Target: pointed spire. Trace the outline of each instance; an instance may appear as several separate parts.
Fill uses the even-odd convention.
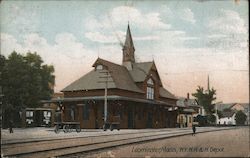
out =
[[[130,48],[134,49],[134,47],[131,33],[130,28],[128,23],[128,26],[126,36],[125,45],[123,46],[126,46]]]
[[[123,62],[128,62],[126,61],[135,62],[134,53],[135,50],[133,42],[131,33],[129,25],[129,22],[128,24],[126,36],[125,43],[123,47]]]

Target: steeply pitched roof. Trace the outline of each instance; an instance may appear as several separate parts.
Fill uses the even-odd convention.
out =
[[[126,36],[125,43],[123,47],[123,62],[125,62],[129,61],[134,63],[135,62],[134,53],[135,50],[132,38],[132,35],[131,34],[129,24],[128,26]]]
[[[226,104],[219,104],[217,105],[217,109],[220,111],[222,111],[226,109],[230,109],[231,106],[235,104],[233,103],[228,103]]]
[[[164,88],[162,87],[160,87],[159,90],[160,96],[162,97],[174,99],[177,99],[174,95]]]
[[[113,83],[108,83],[108,88],[116,88],[130,91],[139,92],[143,93],[143,91],[138,88],[135,84],[128,71],[125,67],[108,61],[98,58],[94,64],[92,65],[94,66],[97,64],[101,64],[107,67],[107,68],[110,73]],[[92,70],[92,71],[88,73],[65,88],[61,91],[68,91],[87,90],[100,89],[104,89],[105,84],[103,83],[98,83],[104,79],[99,78],[104,75],[99,72],[104,70]]]
[[[134,46],[131,33],[129,25],[128,26],[126,36],[124,47],[131,49],[134,49]]]
[[[104,75],[99,72],[102,70],[93,70],[83,76],[66,87],[62,90],[62,92],[67,91],[73,91],[86,90],[103,89],[105,88],[105,84],[104,83],[100,83],[98,82],[104,79],[99,78]],[[109,83],[108,84],[108,88],[117,88],[115,84],[111,82]]]
[[[234,111],[223,111],[222,114],[222,118],[228,117],[232,117],[235,113]]]
[[[136,82],[143,82],[148,74],[150,70],[153,65],[153,62],[143,62],[139,63],[133,63],[132,67],[134,68],[130,71],[129,72],[132,77],[135,83]]]
[[[202,106],[198,105],[197,101],[194,99],[187,99],[183,97],[182,97],[178,99],[177,104],[178,106],[187,107],[200,107]]]

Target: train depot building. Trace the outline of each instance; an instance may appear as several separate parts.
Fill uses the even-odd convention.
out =
[[[93,70],[67,86],[62,90],[64,97],[52,99],[50,103],[57,103],[61,109],[62,113],[61,117],[64,122],[79,122],[82,129],[83,128],[102,128],[104,124],[105,116],[105,97],[107,102],[107,121],[112,121],[112,118],[119,117],[118,119],[120,128],[138,129],[149,128],[163,128],[176,127],[177,122],[178,108],[176,104],[177,98],[167,90],[164,88],[156,67],[154,61],[148,62],[136,62],[134,55],[135,50],[129,26],[128,25],[125,43],[122,50],[123,54],[122,64],[121,65],[99,58],[93,63]],[[107,90],[107,95],[105,96],[105,87]]]

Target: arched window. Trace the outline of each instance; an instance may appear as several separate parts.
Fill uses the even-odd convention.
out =
[[[97,65],[96,68],[98,70],[103,70],[103,65]]]
[[[154,83],[152,79],[150,78],[147,82],[147,99],[152,99],[153,101],[154,97]]]
[[[153,80],[150,78],[147,82],[148,85],[154,85]]]

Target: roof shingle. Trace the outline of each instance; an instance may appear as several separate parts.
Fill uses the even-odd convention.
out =
[[[126,67],[117,64],[98,58],[94,64],[92,65],[94,66],[97,64],[101,64],[107,67],[107,68],[110,73],[112,79],[109,81],[113,81],[113,83],[108,83],[108,88],[116,88],[131,91],[143,93],[145,93],[137,87],[134,82],[132,78],[126,68]],[[61,91],[68,91],[87,90],[100,89],[104,89],[105,86],[106,85],[98,82],[103,80],[101,78],[104,75],[99,72],[104,70],[93,70],[89,73],[88,73],[65,88]]]
[[[139,63],[133,63],[132,67],[134,68],[130,71],[129,72],[132,77],[135,83],[136,82],[143,82],[148,74],[150,70],[153,65],[153,62],[143,62]]]

